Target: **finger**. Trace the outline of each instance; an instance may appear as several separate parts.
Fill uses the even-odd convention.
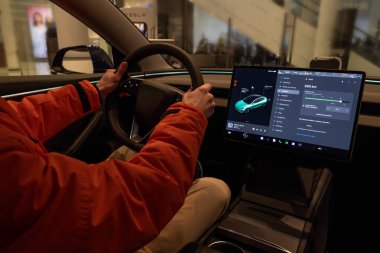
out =
[[[204,83],[206,84],[202,85],[205,89],[206,88],[207,91],[210,92],[212,88],[212,85],[209,83]]]
[[[209,101],[213,102],[214,100],[214,96],[211,94],[210,93]]]
[[[119,66],[117,70],[116,71],[115,75],[121,78],[124,73],[126,72],[128,65],[128,63],[124,61],[119,65]]]

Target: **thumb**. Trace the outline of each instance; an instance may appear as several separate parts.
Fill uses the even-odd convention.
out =
[[[128,63],[124,61],[118,66],[118,67],[115,74],[117,76],[115,77],[121,78],[126,71],[128,67]]]

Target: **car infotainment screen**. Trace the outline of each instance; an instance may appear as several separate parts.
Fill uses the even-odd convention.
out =
[[[227,112],[227,118],[224,133],[225,138],[247,143],[291,151],[301,154],[313,155],[340,160],[349,160],[351,156],[365,78],[365,73],[357,71],[347,71],[311,69],[281,68],[276,67],[236,66],[233,72],[230,89]]]

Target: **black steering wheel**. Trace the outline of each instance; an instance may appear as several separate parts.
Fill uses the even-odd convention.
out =
[[[113,93],[108,96],[107,103],[107,115],[109,124],[114,135],[121,143],[134,150],[139,151],[143,147],[145,142],[156,125],[165,114],[169,106],[174,103],[182,100],[183,91],[169,85],[159,82],[147,79],[134,78],[130,78],[129,74],[125,73],[122,78],[118,87]],[[193,90],[204,83],[202,75],[199,69],[195,63],[185,51],[178,47],[170,44],[160,43],[154,43],[140,47],[124,59],[128,62],[130,68],[146,57],[158,54],[164,54],[175,57],[180,60],[188,71],[191,78],[191,87]],[[121,92],[126,92],[135,98],[135,102],[132,125],[129,133],[124,130],[120,123],[118,112],[118,103]]]

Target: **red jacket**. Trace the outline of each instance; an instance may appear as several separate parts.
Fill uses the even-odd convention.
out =
[[[97,90],[86,80],[75,86],[70,85],[51,91],[46,94],[27,97],[20,102],[6,101],[0,97],[0,252],[39,252],[128,252],[138,249],[153,239],[168,222],[182,205],[187,191],[191,184],[197,157],[207,123],[205,116],[201,111],[182,103],[175,104],[170,107],[180,109],[179,113],[167,115],[156,127],[145,147],[128,163],[116,160],[110,160],[96,164],[89,164],[58,153],[47,153],[43,143],[68,125],[84,116],[85,106],[88,113],[98,110],[100,106]]]

